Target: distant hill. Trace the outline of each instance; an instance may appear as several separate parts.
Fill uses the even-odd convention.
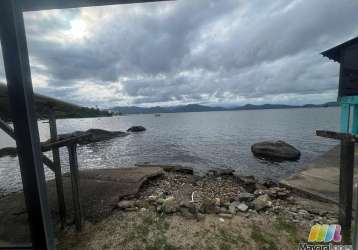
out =
[[[308,108],[327,107],[331,107],[338,106],[337,102],[330,102],[323,104],[317,105],[313,104],[309,104],[301,106],[290,105],[274,104],[270,104],[256,105],[248,104],[243,106],[237,107],[226,108],[222,107],[215,107],[207,106],[196,104],[192,104],[180,106],[162,107],[159,106],[155,107],[143,107],[131,106],[115,107],[109,110],[115,112],[119,112],[123,114],[144,114],[163,113],[167,113],[190,112],[202,112],[219,111],[242,110],[251,110],[274,109],[280,109],[303,108]]]
[[[217,107],[212,107],[195,104],[192,104],[183,106],[163,107],[151,107],[147,108],[132,106],[116,107],[111,109],[111,111],[115,112],[119,112],[123,114],[142,114],[163,113],[168,113],[189,112],[199,112],[218,111],[222,111],[226,110],[225,108]]]
[[[39,119],[43,119],[47,117],[48,109],[49,102],[54,107],[56,118],[80,118],[93,117],[110,116],[111,114],[110,112],[92,108],[83,107],[66,102],[53,98],[45,96],[39,94],[35,94],[35,102],[36,112]],[[9,105],[8,94],[6,85],[0,83],[0,118],[7,120],[11,120]]]

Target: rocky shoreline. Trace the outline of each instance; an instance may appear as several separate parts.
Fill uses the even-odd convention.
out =
[[[180,172],[180,166],[161,166],[165,172],[161,176],[147,181],[140,189],[136,195],[126,196],[119,200],[109,217],[94,224],[87,222],[84,231],[76,235],[74,228],[67,230],[59,236],[59,249],[118,249],[118,245],[123,249],[256,249],[296,249],[300,242],[306,242],[312,224],[337,224],[337,208],[334,204],[326,203],[298,196],[287,189],[279,186],[274,181],[268,180],[260,181],[251,176],[241,176],[232,171],[212,171],[203,177],[199,177],[189,173]]]
[[[137,195],[125,198],[119,201],[116,208],[125,212],[144,211],[153,211],[161,215],[178,215],[188,219],[201,220],[205,218],[205,215],[212,214],[217,215],[221,220],[231,219],[235,216],[244,216],[248,218],[261,214],[269,216],[281,217],[290,222],[302,225],[312,225],[316,223],[331,224],[337,221],[335,209],[332,209],[332,205],[303,198],[280,186],[275,182],[271,180],[266,180],[260,181],[252,176],[240,176],[227,170],[216,174],[209,172],[206,176],[200,177],[176,171],[167,171],[164,176],[151,180],[145,184]]]

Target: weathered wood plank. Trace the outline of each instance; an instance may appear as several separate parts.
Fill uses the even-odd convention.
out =
[[[79,173],[77,155],[77,145],[75,144],[70,144],[72,145],[68,146],[69,157],[71,176],[72,190],[73,204],[75,216],[75,220],[76,230],[80,232],[82,229],[82,211],[80,202],[79,181]]]
[[[53,163],[46,155],[42,154],[42,158],[43,162],[48,168],[54,172],[55,172],[55,167]]]
[[[54,169],[55,167],[55,175],[56,187],[58,203],[60,219],[61,223],[61,226],[63,229],[66,223],[66,209],[64,193],[62,175],[60,157],[59,148],[53,148],[52,150]],[[56,119],[54,115],[54,111],[50,109],[49,114],[49,123],[51,140],[57,140],[57,130]]]
[[[347,133],[342,133],[338,132],[330,131],[317,130],[316,133],[317,136],[323,137],[331,139],[339,140],[343,140],[357,143],[358,141],[358,136],[353,134]]]
[[[77,144],[78,141],[85,138],[89,137],[90,135],[85,134],[85,135],[76,136],[68,138],[61,140],[56,141],[49,143],[42,143],[41,148],[42,151],[44,152],[52,150],[54,148],[66,147],[72,144]]]
[[[15,134],[13,130],[6,122],[1,119],[0,120],[0,128],[7,134],[12,138],[15,140]]]
[[[15,140],[15,133],[14,131],[7,123],[0,119],[0,128],[11,137]],[[46,155],[42,154],[42,157],[43,163],[53,171],[55,172],[55,168],[53,163]]]

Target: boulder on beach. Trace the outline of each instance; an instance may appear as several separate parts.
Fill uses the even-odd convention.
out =
[[[275,161],[290,160],[294,161],[299,159],[301,154],[300,151],[291,145],[283,141],[263,141],[265,142],[260,142],[253,145],[252,144],[251,150],[256,157],[263,158]]]
[[[147,131],[145,130],[147,129],[142,126],[133,126],[126,131],[128,132],[140,132]]]

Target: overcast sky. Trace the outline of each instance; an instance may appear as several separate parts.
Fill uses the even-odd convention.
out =
[[[34,89],[40,93],[88,106],[108,107],[122,105],[161,106],[194,103],[213,105],[232,105],[272,103],[301,104],[306,103],[321,103],[336,100],[338,77],[338,65],[319,54],[325,50],[358,35],[358,1],[354,0],[215,0],[179,0],[175,2],[138,4],[26,13],[25,18]],[[3,66],[1,61],[0,70],[0,80],[4,80]]]

